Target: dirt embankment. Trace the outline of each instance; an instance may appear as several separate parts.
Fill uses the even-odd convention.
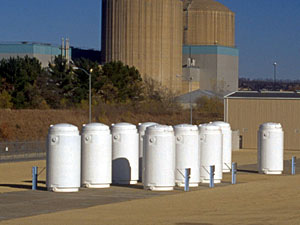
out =
[[[62,123],[70,123],[79,126],[87,122],[87,115],[82,111],[56,110],[0,110],[0,140],[4,141],[5,140],[11,141],[14,140],[26,141],[33,140],[41,140],[45,139],[48,129],[51,124]]]
[[[47,134],[49,126],[52,124],[65,123],[73,124],[81,128],[83,124],[88,122],[88,110],[20,110],[0,109],[0,141],[21,141],[44,140]],[[93,116],[92,118],[93,122],[100,122],[109,125],[120,122],[127,122],[137,124],[140,122],[147,122],[151,121],[159,123],[172,125],[190,122],[190,115],[189,110],[181,110],[163,114],[155,113],[136,112],[133,110],[126,110],[126,108],[107,108],[93,111]],[[201,115],[194,111],[194,116],[193,123],[198,124],[216,120],[221,120],[222,116]]]

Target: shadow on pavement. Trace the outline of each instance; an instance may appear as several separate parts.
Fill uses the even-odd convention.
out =
[[[38,181],[38,184],[46,184],[46,181]],[[26,181],[21,181],[27,183],[32,183],[32,181],[30,180],[24,180]]]
[[[214,224],[208,223],[176,223],[176,225],[212,225]]]
[[[239,172],[250,173],[254,173],[258,174],[258,171],[252,170],[240,169],[236,170]]]
[[[143,189],[143,185],[141,184],[113,184],[110,186],[123,187],[133,189]]]
[[[0,184],[0,187],[7,187],[21,189],[30,189],[30,190],[32,189],[32,185],[18,184]],[[47,190],[46,187],[39,187],[38,185],[37,190]]]

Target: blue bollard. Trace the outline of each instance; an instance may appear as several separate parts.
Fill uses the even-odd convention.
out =
[[[237,168],[237,163],[232,163],[232,184],[236,184],[236,180]]]
[[[292,175],[295,175],[296,173],[296,158],[294,155],[292,158]]]
[[[185,184],[184,191],[187,191],[185,192],[189,191],[189,185],[190,173],[191,169],[190,168],[186,168],[185,171]]]
[[[210,182],[209,187],[212,188],[214,187],[214,178],[215,166],[213,165],[214,166],[210,166]]]
[[[37,186],[38,172],[38,167],[34,166],[33,168],[32,166],[32,190],[37,190]]]

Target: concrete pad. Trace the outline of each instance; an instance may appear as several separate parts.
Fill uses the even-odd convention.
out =
[[[210,190],[207,185],[202,185],[198,188],[191,188],[191,192],[185,193],[180,188],[172,192],[161,193],[142,190],[141,185],[129,186],[114,186],[109,189],[83,189],[76,193],[54,193],[45,191],[45,175],[43,171],[40,176],[39,191],[31,191],[31,167],[36,165],[41,167],[45,166],[45,161],[0,164],[1,177],[0,190],[7,188],[9,192],[0,194],[0,224],[103,224],[161,224],[184,225],[225,224],[299,224],[300,218],[300,206],[299,202],[300,196],[299,188],[300,182],[300,167],[296,169],[299,175],[289,176],[289,165],[287,160],[285,164],[285,173],[281,175],[265,175],[256,173],[256,150],[242,150],[233,154],[233,160],[238,163],[238,168],[237,185],[230,185],[231,174],[224,174],[223,183]],[[293,155],[300,157],[300,152],[285,151],[285,159],[289,160]]]

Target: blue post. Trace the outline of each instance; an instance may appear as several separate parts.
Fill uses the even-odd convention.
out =
[[[210,182],[209,187],[212,188],[214,187],[214,177],[215,173],[214,175],[215,170],[215,166],[213,165],[214,166],[210,166]]]
[[[292,158],[292,175],[295,175],[296,173],[296,158],[294,155]]]
[[[190,172],[191,169],[190,168],[186,168],[185,171],[185,184],[184,191],[187,191],[185,192],[189,191],[189,186]]]
[[[38,172],[38,167],[34,166],[33,168],[32,166],[32,190],[37,190],[37,180],[38,176],[37,178]]]
[[[232,184],[236,184],[236,180],[237,168],[237,163],[232,163]]]

